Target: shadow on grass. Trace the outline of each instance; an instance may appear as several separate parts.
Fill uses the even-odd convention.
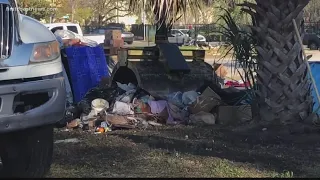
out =
[[[198,130],[193,128],[183,132],[190,138],[175,138],[177,134],[181,134],[182,131],[178,133],[169,129],[159,133],[162,135],[148,135],[148,137],[142,135],[120,134],[120,137],[131,140],[136,143],[142,143],[146,144],[151,148],[168,150],[172,152],[178,152],[207,157],[216,157],[232,161],[246,163],[250,163],[262,168],[280,173],[284,171],[290,171],[294,172],[295,176],[302,176],[306,175],[305,168],[318,164],[320,159],[318,155],[314,154],[313,147],[309,146],[296,146],[293,142],[284,140],[280,137],[273,134],[266,134],[263,136],[258,133],[246,134],[229,131],[223,131],[217,134],[216,130],[211,131],[205,135]]]

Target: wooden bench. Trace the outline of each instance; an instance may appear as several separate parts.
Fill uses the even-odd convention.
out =
[[[150,59],[151,60],[155,60],[159,59],[159,49],[154,47],[155,46],[151,46],[147,47],[129,47],[121,48],[121,50],[127,50],[128,52],[128,59],[137,60],[142,60],[140,59],[146,60]],[[191,49],[179,49],[186,60],[200,60],[204,61],[205,57],[205,50]],[[110,47],[104,47],[104,51],[106,55],[117,55],[115,54],[110,54]],[[189,55],[185,55],[184,52],[189,53],[191,54]],[[134,52],[139,52],[137,53],[132,53]],[[119,48],[118,51],[120,50]]]

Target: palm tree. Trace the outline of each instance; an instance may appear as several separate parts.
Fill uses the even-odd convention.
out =
[[[254,21],[253,31],[258,43],[256,48],[258,55],[257,61],[258,65],[257,78],[258,90],[257,94],[258,98],[257,101],[259,109],[260,118],[263,122],[289,124],[305,121],[311,114],[313,102],[310,93],[310,83],[307,76],[307,67],[302,55],[302,50],[295,34],[295,30],[292,21],[294,18],[297,24],[300,34],[303,35],[303,8],[308,4],[309,0],[288,0],[284,1],[274,0],[256,0],[256,3],[244,3],[243,5],[253,10],[244,10],[252,14]]]
[[[285,124],[304,121],[308,118],[312,111],[312,99],[310,95],[310,84],[307,75],[307,68],[302,56],[302,50],[295,35],[295,30],[292,21],[294,18],[299,26],[298,28],[301,34],[303,34],[303,8],[308,4],[309,0],[256,0],[256,3],[244,3],[245,6],[250,8],[243,9],[253,15],[254,24],[253,28],[255,36],[259,42],[256,48],[258,55],[258,70],[257,75],[258,93],[258,104],[260,117],[263,122],[276,124],[281,123]],[[190,7],[194,9],[200,8],[199,1],[191,0],[146,0],[148,8],[152,9],[157,18],[156,23],[158,27],[157,35],[161,34],[166,36],[166,33],[174,21],[177,14],[185,12],[186,8]],[[141,8],[142,1],[134,0],[130,0],[130,7],[135,10]]]
[[[131,10],[136,12],[138,13],[145,8],[145,10],[151,12],[149,11],[154,12],[155,18],[155,23],[157,27],[156,34],[156,41],[159,40],[167,40],[168,36],[167,35],[169,31],[176,20],[178,15],[186,12],[187,8],[191,8],[194,13],[196,9],[200,10],[200,5],[199,1],[191,0],[130,0],[129,6]]]

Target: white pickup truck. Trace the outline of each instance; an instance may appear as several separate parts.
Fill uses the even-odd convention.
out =
[[[53,149],[53,130],[54,124],[63,119],[65,115],[66,103],[66,92],[64,80],[62,73],[63,69],[60,52],[59,45],[54,35],[42,24],[38,21],[22,14],[16,9],[18,9],[16,0],[0,0],[0,75],[0,150],[1,164],[4,176],[22,178],[35,178],[44,177],[49,170],[52,161]]]
[[[104,34],[102,35],[84,35],[81,28],[80,28],[79,24],[69,23],[53,23],[49,24],[44,24],[47,28],[53,32],[53,33],[58,30],[68,30],[73,32],[81,36],[83,36],[88,39],[92,40],[98,43],[99,44],[104,43],[104,38],[105,40]]]
[[[82,30],[79,25],[80,24],[68,23],[53,23],[49,24],[45,24],[46,27],[54,33],[57,30],[69,30],[73,32],[90,40],[92,40],[100,44],[104,43],[105,35],[105,29],[97,29],[91,34],[83,34]],[[126,43],[131,44],[133,43],[134,38],[134,34],[130,33],[132,32],[127,32],[123,31],[124,30],[120,28],[119,30],[121,30],[122,32],[121,36]]]

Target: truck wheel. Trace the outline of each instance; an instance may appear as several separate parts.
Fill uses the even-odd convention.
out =
[[[127,42],[129,45],[133,44],[133,41],[129,41]]]
[[[310,51],[311,50],[318,50],[318,48],[317,44],[312,42],[312,43],[309,44]]]
[[[49,172],[52,161],[53,149],[53,126],[46,126],[20,131],[4,135],[3,140],[1,146],[1,158],[3,166],[3,172],[5,177],[14,177],[18,178],[22,177],[33,178],[43,177]]]

